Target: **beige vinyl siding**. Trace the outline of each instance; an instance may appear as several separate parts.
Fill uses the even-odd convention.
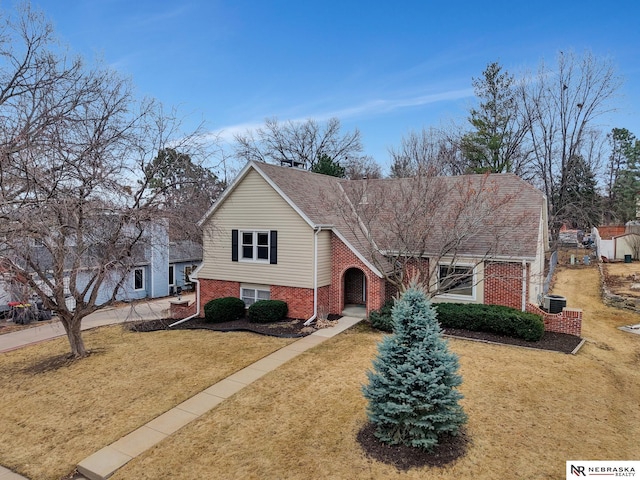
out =
[[[325,286],[331,284],[331,231],[323,230],[318,235],[318,286]]]
[[[313,288],[313,241],[314,231],[296,211],[254,170],[250,170],[215,212],[203,227],[204,233],[204,264],[199,274],[199,278],[233,281],[254,284],[291,286]],[[265,231],[277,230],[278,234],[277,264],[239,261],[232,262],[231,236],[233,228],[242,231],[256,230]]]

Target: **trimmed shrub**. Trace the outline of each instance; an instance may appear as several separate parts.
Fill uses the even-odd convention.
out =
[[[245,312],[245,304],[243,300],[235,297],[224,297],[208,301],[204,306],[205,322],[218,323],[238,320],[244,316]]]
[[[464,329],[472,331],[481,331],[523,339],[529,341],[539,341],[544,333],[544,323],[541,316],[508,307],[495,305],[452,303],[433,303],[438,315],[438,320],[442,328],[451,328]],[[380,309],[370,313],[369,320],[374,328],[387,332],[393,332],[392,308],[395,301],[391,300],[386,302]]]
[[[369,316],[369,320],[372,326],[377,329],[387,332],[392,332],[393,330],[392,309],[394,304],[394,300],[390,299],[392,300],[387,300],[379,310],[375,310],[370,312]]]
[[[282,320],[286,317],[288,310],[288,306],[286,302],[279,300],[259,300],[250,306],[247,313],[247,317],[250,322],[257,323],[267,323],[276,322]]]
[[[509,307],[493,305],[450,303],[436,303],[435,305],[438,315],[438,321],[443,328],[455,328],[487,332],[519,338],[529,341],[537,341],[541,339],[544,333],[544,323],[542,317],[533,313],[523,312]]]

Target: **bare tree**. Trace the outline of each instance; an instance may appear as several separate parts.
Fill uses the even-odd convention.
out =
[[[429,128],[431,129],[423,129],[419,132],[411,131],[401,139],[401,145],[397,148],[390,148],[389,152],[391,159],[391,177],[396,178],[412,177],[418,175],[422,176],[443,175],[456,175],[463,174],[466,169],[466,164],[461,154],[458,136],[448,133],[441,129]]]
[[[186,150],[193,137],[177,134],[175,122],[153,101],[135,102],[129,82],[108,69],[84,67],[80,60],[68,61],[67,57],[56,50],[51,28],[41,16],[25,6],[16,20],[11,20],[3,32],[0,77],[6,87],[0,97],[0,114],[4,120],[0,126],[0,171],[2,178],[0,197],[0,248],[8,273],[41,299],[45,308],[56,312],[68,336],[72,357],[80,358],[88,354],[80,333],[82,320],[88,315],[114,302],[133,268],[155,245],[155,230],[163,224],[162,189],[154,188],[148,167],[159,151],[169,145]],[[75,300],[68,305],[68,296]]]
[[[360,133],[357,129],[352,132],[342,133],[340,121],[336,118],[331,118],[323,125],[314,120],[310,119],[303,122],[289,121],[281,123],[275,118],[265,120],[265,125],[254,132],[250,131],[243,135],[237,135],[235,151],[237,158],[247,161],[251,160],[296,166],[300,166],[311,169],[322,155],[326,155],[346,168],[350,162],[360,158],[362,151]]]
[[[353,157],[348,160],[345,166],[345,178],[354,180],[365,179],[373,179],[382,178],[382,173],[380,165],[376,163],[372,157],[368,156],[362,156],[358,157]]]
[[[554,230],[558,229],[562,210],[569,188],[571,158],[593,159],[589,152],[593,131],[597,129],[596,120],[612,110],[611,104],[621,83],[610,60],[598,58],[586,52],[581,58],[572,53],[559,52],[555,69],[542,64],[536,75],[525,76],[519,88],[519,92],[528,129],[528,138],[533,157],[533,165],[539,186],[547,196],[549,204],[550,224]],[[595,165],[587,165],[590,169],[595,171]]]

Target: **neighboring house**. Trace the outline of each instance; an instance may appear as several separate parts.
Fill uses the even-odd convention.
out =
[[[169,242],[167,224],[160,222],[147,230],[148,239],[137,254],[139,259],[126,277],[116,296],[117,301],[130,301],[148,298],[158,298],[173,295],[178,287],[189,290],[191,286],[189,275],[200,264],[202,257],[202,247],[193,241]],[[96,302],[99,306],[110,299],[118,279],[115,274],[111,279],[107,278],[100,290]],[[24,301],[24,298],[17,298],[17,294],[10,294],[6,278],[0,278],[0,303],[0,311],[4,310],[8,301]],[[86,267],[78,273],[77,283],[80,288],[87,283],[92,271],[91,267]],[[67,276],[64,287],[67,298],[67,306],[72,309],[75,307],[75,299],[71,296]],[[43,253],[40,257],[44,263],[47,259],[47,255]]]
[[[173,242],[169,243],[169,294],[173,296],[179,289],[184,290],[193,290],[193,284],[190,278],[192,274],[202,262],[202,245],[192,241],[186,240],[187,241]]]
[[[595,241],[597,256],[602,260],[624,260],[626,256],[630,255],[632,259],[636,260],[640,259],[640,227],[637,221],[630,221],[624,226],[604,226],[592,228],[592,236]]]
[[[295,168],[249,162],[230,186],[200,222],[204,233],[203,263],[193,276],[198,279],[200,310],[211,299],[228,296],[243,298],[247,306],[260,299],[278,299],[288,302],[290,317],[312,320],[321,313],[340,314],[346,305],[356,304],[365,307],[367,314],[380,306],[397,291],[385,279],[386,268],[393,268],[393,262],[385,262],[388,253],[373,250],[365,234],[352,226],[361,218],[349,219],[338,211],[338,203],[358,201],[352,193],[368,182],[375,182],[391,203],[405,180],[344,180]],[[487,176],[438,177],[438,181],[455,188],[457,181],[477,186],[486,179],[495,189],[495,196],[512,195],[514,200],[493,215],[501,217],[500,248],[486,257],[492,239],[481,233],[463,242],[456,255],[431,270],[438,276],[453,271],[459,275],[455,288],[445,294],[436,296],[434,301],[455,301],[506,305],[525,310],[528,304],[539,304],[543,286],[545,258],[548,242],[546,199],[541,192],[511,173]],[[381,240],[386,231],[382,222],[366,231],[375,240]],[[442,233],[434,232],[429,240],[436,251]],[[430,257],[427,251],[420,260],[426,263],[444,259]],[[452,199],[442,198],[442,208],[446,209]]]
[[[13,301],[14,299],[11,293],[11,284],[7,281],[0,275],[0,319],[5,317],[9,314],[10,310],[9,303]],[[2,268],[0,265],[0,272]]]

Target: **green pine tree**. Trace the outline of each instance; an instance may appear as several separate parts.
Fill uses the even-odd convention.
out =
[[[345,178],[345,168],[341,166],[340,162],[335,160],[328,155],[324,154],[318,154],[317,160],[311,168],[312,172],[336,177],[341,178]]]
[[[435,311],[421,288],[412,284],[393,307],[394,334],[385,337],[378,347],[378,356],[373,362],[374,370],[368,372],[369,383],[363,387],[363,393],[368,402],[367,414],[370,422],[374,424],[376,437],[384,443],[395,445],[399,444],[429,450],[438,444],[439,437],[444,434],[457,434],[461,426],[466,423],[467,417],[459,404],[462,394],[455,389],[462,383],[462,377],[456,373],[459,368],[457,355],[448,351],[448,346],[442,335]]]

